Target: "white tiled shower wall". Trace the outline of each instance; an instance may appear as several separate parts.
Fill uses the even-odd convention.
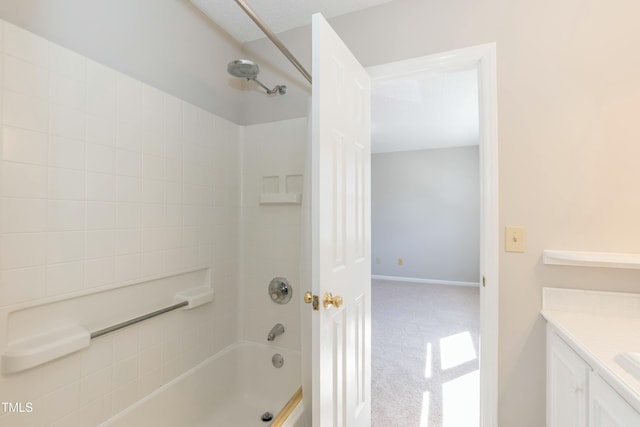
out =
[[[285,326],[285,333],[277,337],[272,344],[300,351],[300,311],[301,295],[307,290],[300,285],[300,269],[301,205],[260,205],[260,194],[265,190],[263,178],[290,177],[289,193],[302,191],[308,135],[306,118],[294,119],[244,127],[243,149],[242,206],[243,228],[242,247],[242,282],[240,303],[242,312],[240,336],[244,339],[264,343],[271,327],[279,322]],[[293,288],[293,296],[289,303],[281,305],[272,302],[267,291],[270,280],[278,275],[287,278]],[[267,186],[266,191],[274,190]]]
[[[33,402],[33,411],[26,415],[0,412],[0,426],[89,426],[100,422],[237,339],[236,290],[239,203],[238,126],[10,24],[0,21],[1,115],[2,119],[0,181],[0,312],[9,313],[13,307],[23,307],[148,278],[172,274],[197,267],[208,267],[216,296],[214,303],[189,311],[174,312],[93,341],[90,348],[22,373],[0,377],[0,402]],[[95,310],[109,310],[98,305]]]

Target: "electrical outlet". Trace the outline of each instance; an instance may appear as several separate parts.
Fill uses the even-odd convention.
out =
[[[375,260],[376,264],[381,264],[381,260],[380,257],[376,257]]]
[[[397,262],[399,266],[402,266],[404,262],[402,258],[398,258]]]
[[[525,252],[525,243],[526,231],[523,226],[506,226],[505,235],[505,252]]]

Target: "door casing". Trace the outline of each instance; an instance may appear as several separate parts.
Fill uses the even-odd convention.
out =
[[[481,195],[480,268],[480,403],[480,427],[497,427],[498,369],[499,251],[498,192],[498,144],[497,119],[496,43],[480,45],[366,68],[372,80],[372,85],[376,80],[395,79],[418,74],[476,68],[478,72],[479,108],[479,162]]]

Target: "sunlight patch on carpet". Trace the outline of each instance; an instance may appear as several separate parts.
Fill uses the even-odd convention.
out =
[[[479,369],[467,374],[459,377],[442,385],[443,395],[443,419],[442,427],[478,426],[479,420]]]
[[[474,347],[471,335],[469,331],[456,334],[440,339],[441,361],[441,368],[443,371],[476,359],[477,357]]]
[[[423,393],[422,406],[420,420],[420,427],[429,427],[429,412],[430,398],[430,394],[428,390]]]
[[[425,366],[425,378],[427,379],[431,378],[432,372],[432,344],[428,341],[426,345]]]

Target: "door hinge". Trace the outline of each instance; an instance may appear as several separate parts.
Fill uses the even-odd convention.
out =
[[[482,286],[485,287],[486,287],[486,279],[484,275],[482,278]]]

